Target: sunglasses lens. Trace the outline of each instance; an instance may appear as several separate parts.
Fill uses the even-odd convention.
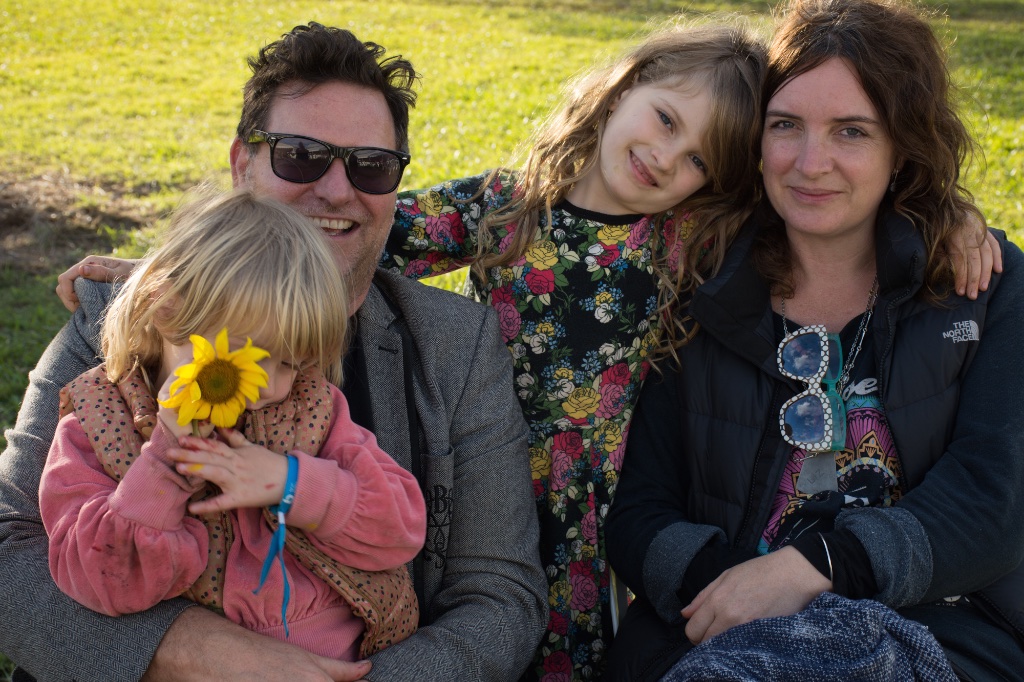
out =
[[[822,346],[821,338],[815,333],[809,332],[794,336],[783,348],[781,357],[782,363],[782,369],[794,378],[801,379],[812,377],[820,373],[823,361]]]
[[[398,156],[385,150],[369,149],[354,149],[347,159],[347,168],[350,180],[357,189],[370,194],[386,194],[396,189],[401,179],[403,171],[401,160]]]
[[[807,395],[787,406],[784,416],[784,432],[792,442],[803,443],[817,443],[824,439],[826,426],[823,403],[817,395]]]
[[[332,160],[331,152],[327,147],[313,140],[294,137],[286,137],[278,140],[273,150],[272,165],[274,172],[280,177],[291,182],[302,183],[312,182],[322,175]]]

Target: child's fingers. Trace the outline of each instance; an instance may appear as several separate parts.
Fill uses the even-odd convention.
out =
[[[235,455],[229,448],[227,456],[217,449],[170,448],[167,452],[168,458],[175,462],[175,470],[180,474],[187,477],[197,477],[209,482],[219,485],[223,484],[227,474],[226,467],[230,466],[229,457]],[[190,438],[190,440],[202,440],[200,439]]]
[[[990,232],[986,232],[986,242],[991,246],[993,257],[993,270],[1000,273],[1003,272],[1003,256],[1001,246],[997,238]]]
[[[218,429],[218,436],[229,441],[196,438],[190,436],[179,439],[182,447],[168,449],[167,455],[175,464],[175,471],[187,477],[196,477],[218,486],[224,494],[214,501],[205,500],[194,513],[245,507],[259,507],[279,503],[287,475],[288,461],[286,457],[248,442],[241,433],[228,429]]]
[[[991,247],[987,239],[979,250],[981,255],[980,270],[981,272],[978,287],[979,291],[986,291],[989,285],[994,266],[994,255]]]
[[[976,246],[964,243],[965,250],[962,257],[963,267],[958,269],[956,280],[957,292],[971,299],[976,299],[979,292],[987,290],[991,280],[992,272],[1002,272],[1002,252],[997,239],[991,232],[986,232],[983,240]]]
[[[188,435],[179,438],[179,444],[183,450],[194,452],[205,452],[214,453],[224,456],[230,456],[235,453],[228,444],[213,438],[205,438]]]
[[[55,292],[65,307],[68,311],[74,313],[80,305],[80,301],[74,291],[73,286],[73,280],[61,279],[67,275],[65,272],[59,279]]]
[[[983,278],[983,283],[982,290],[986,290],[990,280],[992,272],[1002,273],[1003,269],[1003,256],[1001,246],[998,240],[991,231],[986,231],[985,238],[982,247],[982,253],[983,259],[990,258],[991,266],[987,271],[984,262],[982,266]],[[986,272],[988,276],[984,276]]]
[[[199,514],[232,509],[239,506],[231,489],[225,489],[232,480],[232,475],[228,470],[220,466],[195,462],[178,462],[175,467],[178,473],[188,478],[198,478],[220,487],[222,491],[219,495],[189,504],[189,512]]]
[[[199,501],[189,503],[188,510],[191,514],[199,515],[222,511],[227,511],[237,507],[238,505],[232,504],[230,496],[226,494],[222,494]]]
[[[240,448],[251,444],[240,431],[230,428],[218,427],[217,430],[218,435],[230,446],[234,448]]]
[[[973,245],[964,244],[964,251],[961,259],[962,263],[956,274],[957,294],[964,295],[973,300],[977,297],[979,279],[981,275],[982,263],[981,249]]]

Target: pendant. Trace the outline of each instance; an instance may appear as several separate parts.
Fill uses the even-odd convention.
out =
[[[806,495],[814,495],[820,492],[831,491],[838,491],[836,452],[820,452],[809,455],[803,461],[796,485],[798,493]]]

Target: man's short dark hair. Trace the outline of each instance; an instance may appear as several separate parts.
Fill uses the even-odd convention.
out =
[[[365,87],[382,92],[394,122],[396,149],[409,152],[408,133],[409,108],[415,106],[416,94],[412,88],[418,76],[410,62],[399,55],[385,58],[386,49],[376,43],[359,41],[350,31],[310,22],[296,27],[276,41],[262,48],[257,56],[247,59],[253,74],[245,85],[241,116],[236,135],[245,142],[255,129],[265,129],[273,99],[282,94],[294,97],[301,96],[320,84],[337,81]],[[286,84],[296,86],[281,94],[279,89]]]

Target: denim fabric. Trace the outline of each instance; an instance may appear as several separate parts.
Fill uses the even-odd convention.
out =
[[[926,627],[902,617],[884,605],[871,600],[852,601],[831,593],[823,593],[803,611],[793,616],[758,620],[735,627],[705,642],[688,653],[662,678],[663,682],[708,680],[738,682],[805,680],[845,682],[885,682],[923,680],[930,682],[956,682],[956,677],[939,644]]]

